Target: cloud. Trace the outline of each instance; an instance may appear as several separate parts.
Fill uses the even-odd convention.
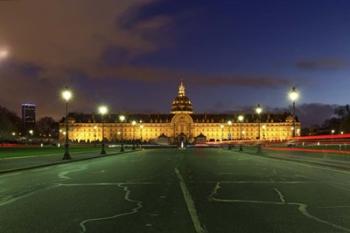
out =
[[[290,81],[283,77],[268,75],[240,74],[206,74],[199,72],[192,72],[184,70],[175,70],[145,66],[125,65],[118,66],[104,66],[86,67],[86,71],[94,77],[99,79],[102,77],[109,79],[113,79],[150,82],[177,82],[182,78],[186,83],[198,86],[209,86],[213,87],[222,86],[235,86],[258,87],[272,88],[280,86],[286,86],[290,85]]]
[[[332,70],[348,68],[350,65],[350,63],[343,60],[337,59],[319,59],[317,60],[301,60],[296,62],[296,67],[303,70]]]
[[[48,70],[67,69],[80,69],[81,66],[97,64],[105,48],[112,45],[124,49],[133,56],[148,53],[158,49],[158,44],[145,35],[150,31],[155,31],[159,28],[163,27],[171,19],[157,18],[149,18],[130,28],[126,28],[120,23],[120,19],[124,17],[127,18],[131,9],[143,9],[141,7],[153,2],[149,0],[104,0],[102,3],[96,0],[64,0],[56,1],[35,0],[31,1],[23,1],[5,2],[1,3],[0,12],[0,43],[10,47],[11,51],[12,57],[19,62],[32,63],[44,67]]]

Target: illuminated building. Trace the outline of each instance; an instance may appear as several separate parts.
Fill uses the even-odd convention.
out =
[[[126,120],[122,122],[118,119],[120,114],[106,114],[104,117],[104,133],[106,140],[114,142],[122,140],[165,141],[166,137],[170,143],[178,143],[182,141],[189,142],[202,141],[213,141],[240,140],[255,140],[259,139],[259,131],[261,140],[286,140],[291,138],[293,133],[293,118],[290,113],[276,114],[263,113],[258,116],[254,113],[244,114],[244,121],[238,121],[238,114],[218,114],[194,113],[192,103],[185,93],[185,87],[181,81],[178,91],[178,95],[173,100],[170,114],[125,114]],[[70,113],[68,118],[70,126],[69,138],[74,141],[83,142],[102,141],[101,118],[100,114],[90,114]],[[300,136],[300,122],[296,122],[296,134]],[[60,124],[61,131],[64,131],[64,124]]]

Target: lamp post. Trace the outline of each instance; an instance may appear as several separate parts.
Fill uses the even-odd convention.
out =
[[[293,114],[292,112],[293,118],[293,129],[292,136],[295,137],[296,135],[296,118],[295,120],[296,116],[296,101],[297,101],[299,97],[299,93],[297,92],[296,87],[293,87],[289,93],[289,97],[292,102],[293,106]]]
[[[140,125],[140,148],[142,148],[142,144],[143,136],[142,138],[143,134],[142,136],[144,126],[141,124]]]
[[[120,123],[121,121],[121,144],[120,151],[123,152],[124,152],[124,140],[123,133],[124,135],[123,126],[123,122],[125,121],[126,117],[124,115],[120,115],[119,118]]]
[[[257,145],[258,145],[258,151],[256,152],[260,153],[261,151],[261,142],[260,144],[261,137],[261,113],[263,112],[263,108],[259,105],[261,104],[258,104],[255,110],[258,116],[258,139],[259,141]]]
[[[222,124],[220,125],[221,131],[221,144],[223,141],[223,135],[224,125]]]
[[[229,138],[228,136],[229,142],[228,141],[229,144],[228,149],[231,150],[232,148],[231,142],[232,136],[231,131],[232,125],[232,121],[230,120],[227,122],[229,130],[229,136],[228,134]]]
[[[135,128],[137,124],[138,123],[134,120],[131,122],[132,126],[133,133],[132,138],[132,149],[135,150],[136,149],[135,146]]]
[[[92,128],[94,128],[94,147],[96,147],[97,135],[97,126],[96,125]]]
[[[244,117],[243,115],[239,115],[238,117],[238,121],[240,122],[239,124],[240,128],[239,126],[240,134],[240,140],[242,140],[242,122],[244,121]],[[239,147],[239,151],[243,151],[242,142],[240,142]]]
[[[104,115],[108,113],[108,107],[104,105],[103,105],[98,108],[98,112],[101,114],[102,134],[101,153],[100,151],[101,156],[102,155],[106,154],[105,148],[105,144],[104,129]]]
[[[66,88],[66,89],[62,91],[61,96],[65,102],[65,136],[64,153],[63,160],[70,160],[71,158],[69,151],[69,134],[68,109],[68,104],[70,100],[71,100],[73,96],[72,91]]]

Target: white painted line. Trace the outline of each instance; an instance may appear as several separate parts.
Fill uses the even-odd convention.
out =
[[[220,183],[221,182],[218,182],[213,189],[213,190],[210,196],[209,195],[209,200],[214,202],[231,203],[237,203],[256,204],[277,205],[288,205],[297,206],[300,213],[306,217],[313,220],[318,222],[346,232],[350,232],[350,229],[334,223],[325,220],[317,217],[308,212],[307,208],[308,206],[307,204],[298,202],[286,202],[286,201],[283,194],[279,190],[275,188],[274,190],[276,191],[279,196],[281,201],[280,202],[272,201],[249,200],[237,199],[226,199],[216,198],[215,195],[217,195],[218,190],[221,188]]]
[[[81,231],[83,233],[87,231],[86,226],[86,224],[90,222],[103,221],[115,219],[121,217],[138,213],[139,211],[143,206],[141,201],[130,199],[130,195],[131,191],[128,188],[128,187],[123,184],[119,184],[118,187],[122,188],[125,193],[124,198],[126,201],[137,204],[136,205],[136,207],[135,207],[130,210],[126,212],[117,214],[110,216],[98,218],[92,218],[84,220],[80,223]]]
[[[197,233],[206,233],[207,231],[202,226],[199,219],[197,211],[195,207],[194,202],[188,189],[182,176],[180,172],[177,168],[175,168],[175,172],[179,181],[180,187],[184,197],[187,208],[189,212],[195,229]]]
[[[79,166],[75,168],[66,170],[67,171],[63,171],[58,174],[58,177],[61,179],[70,179],[72,178],[68,176],[66,176],[70,173],[82,171],[87,169],[87,165],[83,165]]]
[[[281,202],[285,204],[286,202],[283,194],[276,188],[274,188],[274,191],[278,194],[281,201]]]

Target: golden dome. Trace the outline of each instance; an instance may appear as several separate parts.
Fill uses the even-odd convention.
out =
[[[192,104],[190,100],[185,94],[185,87],[181,81],[178,91],[178,96],[174,98],[173,102],[172,103],[171,113],[175,114],[178,113],[193,113]]]

